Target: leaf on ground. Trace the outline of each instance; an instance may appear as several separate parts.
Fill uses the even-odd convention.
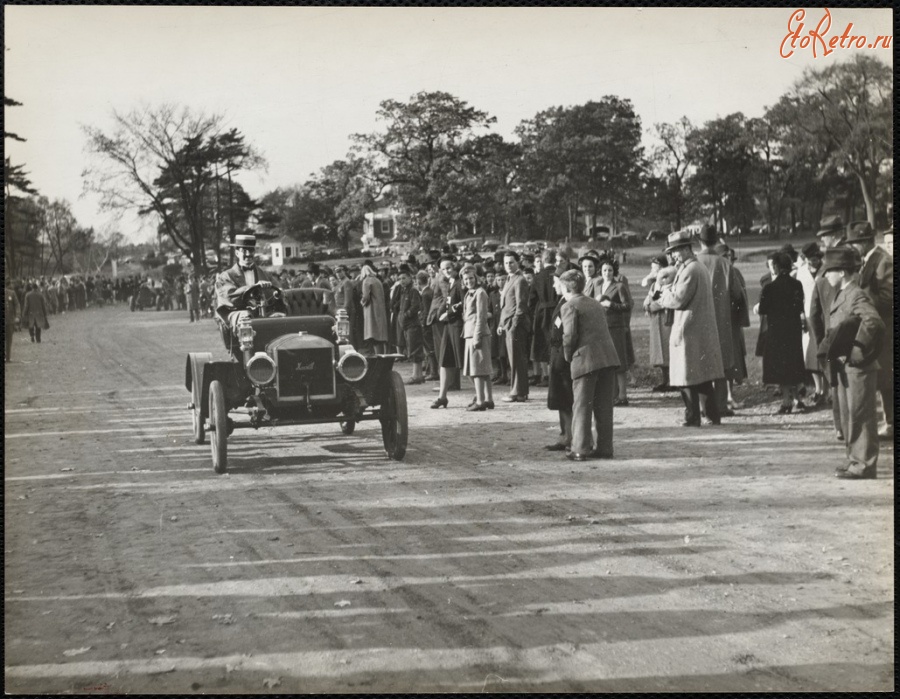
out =
[[[335,603],[334,606],[339,608],[343,608],[351,606],[351,602],[348,600],[342,600]]]
[[[149,619],[149,623],[159,626],[175,623],[177,617],[176,613],[171,615],[166,615],[154,617]]]
[[[70,472],[76,470],[72,467],[65,467],[60,469],[61,472]]]
[[[71,657],[83,654],[91,650],[93,648],[89,646],[85,647],[70,649],[63,651],[63,655],[67,657]]]
[[[281,681],[280,676],[276,678],[265,678],[263,681],[263,686],[267,688],[272,688],[277,687],[281,685]]]
[[[222,624],[228,625],[234,623],[233,613],[228,613],[226,614],[216,614],[212,616],[213,620],[217,621]]]

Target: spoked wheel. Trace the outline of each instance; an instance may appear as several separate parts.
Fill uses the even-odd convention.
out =
[[[193,435],[193,439],[196,444],[200,445],[205,443],[205,429],[204,424],[201,418],[201,413],[200,406],[195,403],[192,409]]]
[[[402,379],[397,372],[392,371],[389,383],[389,393],[381,408],[381,422],[384,447],[388,457],[395,460],[402,460],[405,454],[408,441],[408,418],[406,394]]]
[[[211,431],[210,439],[214,469],[217,474],[225,473],[227,466],[227,449],[228,421],[225,401],[224,386],[220,380],[214,380],[210,383],[209,392],[209,415]]]
[[[351,435],[355,432],[356,421],[349,420],[340,422],[340,427],[343,434],[347,435]]]

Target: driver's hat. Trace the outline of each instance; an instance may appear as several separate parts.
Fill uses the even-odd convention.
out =
[[[229,245],[236,248],[242,248],[255,249],[256,245],[256,236],[252,234],[236,234],[235,237],[234,243],[230,243]]]

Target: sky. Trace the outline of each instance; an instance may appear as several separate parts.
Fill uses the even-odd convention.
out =
[[[93,195],[82,196],[82,172],[86,164],[83,124],[110,130],[112,110],[127,112],[142,105],[183,104],[198,112],[224,115],[228,127],[237,127],[268,161],[267,172],[242,174],[241,181],[251,196],[306,181],[313,172],[348,153],[352,133],[369,133],[380,128],[375,114],[382,99],[406,100],[420,91],[446,91],[497,118],[494,131],[510,139],[517,124],[552,106],[572,106],[609,95],[630,99],[649,137],[654,124],[686,117],[696,124],[741,110],[748,117],[760,116],[811,66],[820,68],[863,51],[892,66],[892,49],[838,48],[826,56],[798,43],[792,56],[781,58],[784,36],[801,21],[794,9],[508,8],[262,7],[4,6],[4,73],[6,94],[24,105],[5,109],[6,129],[29,139],[24,143],[6,140],[6,156],[24,165],[43,196],[70,200],[78,222],[105,232],[116,229],[135,241],[148,239],[155,226],[101,212]],[[892,35],[893,18],[891,9],[830,9],[831,26],[826,31],[824,8],[806,8],[800,38],[817,27],[828,40],[853,24],[850,35]]]

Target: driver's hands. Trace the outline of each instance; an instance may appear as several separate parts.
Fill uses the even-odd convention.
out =
[[[269,288],[273,287],[273,284],[269,281],[260,281],[256,283],[257,287],[262,289]]]

